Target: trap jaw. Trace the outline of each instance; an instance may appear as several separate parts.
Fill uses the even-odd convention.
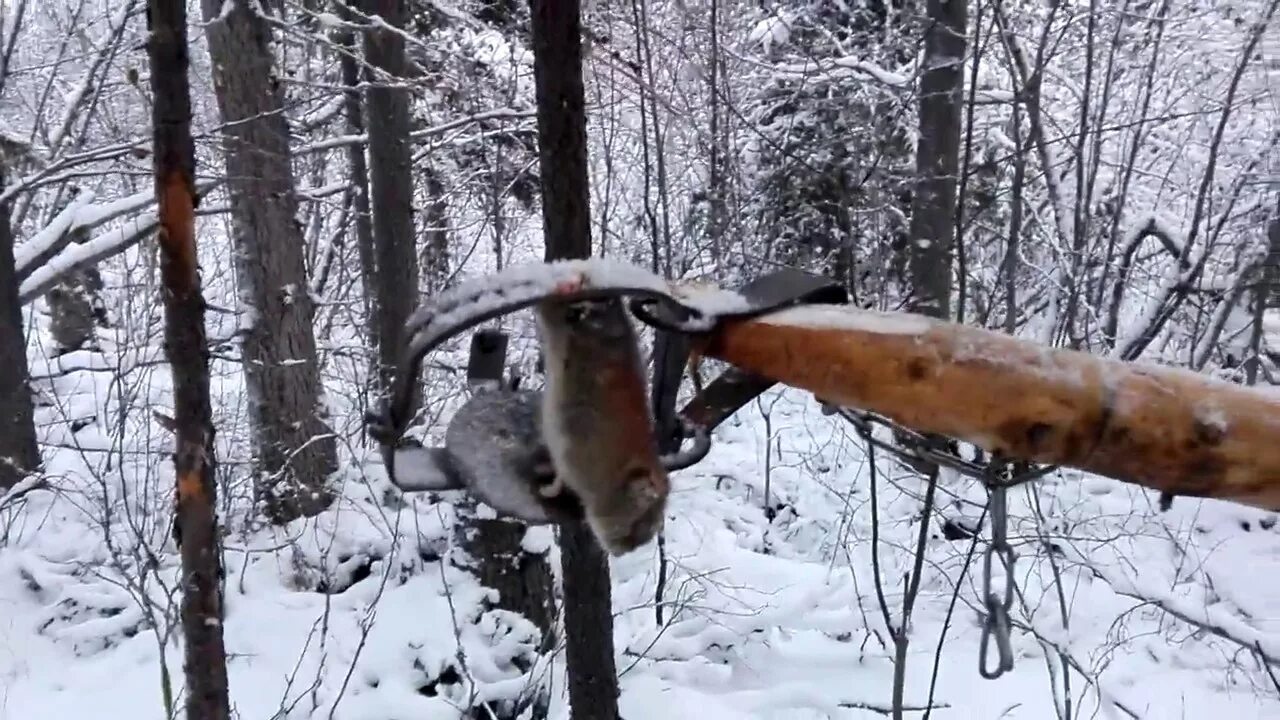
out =
[[[381,411],[366,416],[369,433],[379,444],[389,479],[404,491],[476,489],[455,471],[459,464],[446,448],[422,448],[403,436],[410,423],[411,391],[425,355],[452,338],[487,321],[553,299],[563,301],[623,301],[634,317],[655,329],[651,406],[662,464],[668,471],[686,468],[702,460],[710,449],[709,432],[776,382],[732,367],[699,391],[678,413],[675,408],[684,371],[692,352],[694,338],[713,331],[727,319],[745,320],[799,304],[847,302],[847,293],[837,284],[812,274],[786,269],[767,274],[734,291],[682,288],[639,268],[601,260],[581,260],[514,267],[485,279],[462,284],[427,300],[405,324],[410,337],[390,394]],[[513,384],[503,378],[508,338],[503,331],[487,328],[473,334],[468,363],[468,384],[513,393]],[[529,522],[548,522],[550,516],[523,503],[508,503],[490,486],[481,495],[495,510]],[[428,464],[429,473],[400,474],[397,459],[412,454],[414,464]],[[527,499],[529,487],[513,488],[513,494]],[[530,485],[542,482],[544,478],[521,478]],[[500,482],[519,482],[513,476]]]

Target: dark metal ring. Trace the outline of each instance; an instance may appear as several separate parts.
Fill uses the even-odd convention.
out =
[[[658,330],[675,333],[690,334],[710,331],[714,324],[710,318],[695,308],[680,303],[672,297],[638,296],[628,300],[628,309],[639,321]],[[654,310],[650,308],[678,309],[683,318],[678,319],[667,316],[660,310]]]
[[[677,448],[675,452],[664,454],[660,459],[665,470],[672,471],[684,469],[702,461],[709,452],[711,444],[710,435],[706,427],[694,423],[683,417],[677,417],[681,427],[682,439],[691,439],[692,443],[688,449]]]

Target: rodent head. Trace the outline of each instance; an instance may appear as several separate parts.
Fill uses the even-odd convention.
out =
[[[665,508],[669,487],[669,481],[665,470],[659,465],[634,464],[626,470],[624,492],[604,497],[600,506],[587,513],[588,522],[603,548],[613,555],[621,555],[639,548],[652,540],[662,528],[665,520]]]

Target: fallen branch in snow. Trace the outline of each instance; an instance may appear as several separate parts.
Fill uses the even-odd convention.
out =
[[[903,313],[877,313],[846,306],[809,306],[780,311],[752,320],[731,320],[696,342],[701,352],[750,372],[813,392],[823,402],[875,412],[917,431],[950,436],[1012,459],[1069,466],[1176,495],[1220,498],[1267,509],[1280,509],[1280,397],[1180,369],[1117,361],[1077,351],[1055,349],[1004,334]]]
[[[19,258],[17,276],[20,283],[19,297],[22,304],[27,304],[51,289],[62,277],[76,270],[92,265],[126,250],[152,233],[157,227],[156,212],[151,210],[120,226],[106,231],[83,243],[70,246],[74,232],[99,225],[125,214],[146,207],[154,202],[154,191],[147,191],[101,205],[90,205],[85,202],[73,203],[42,231],[18,249]],[[214,183],[207,182],[197,187],[198,196],[205,195]],[[197,214],[208,214],[208,210]]]
[[[29,377],[33,380],[40,380],[63,376],[75,372],[109,372],[123,376],[140,367],[160,365],[166,362],[163,347],[141,347],[121,353],[115,358],[101,352],[86,350],[76,350],[59,356],[33,361],[30,367]]]
[[[1271,681],[1274,688],[1280,693],[1280,680],[1272,669],[1272,664],[1264,662],[1262,666]],[[1255,649],[1261,657],[1262,651],[1260,645],[1255,647]]]
[[[1119,263],[1114,280],[1111,285],[1111,297],[1103,329],[1104,338],[1109,345],[1114,345],[1117,336],[1123,299],[1126,290],[1130,285],[1129,278],[1137,251],[1146,239],[1153,238],[1159,242],[1170,256],[1179,262],[1180,271],[1188,270],[1189,263],[1180,260],[1187,240],[1184,234],[1173,228],[1169,222],[1155,213],[1149,213],[1133,224],[1125,234],[1118,251]]]
[[[1202,600],[1176,596],[1172,591],[1150,582],[1140,588],[1136,579],[1124,574],[1108,570],[1091,561],[1088,555],[1070,543],[1065,543],[1060,546],[1074,561],[1079,563],[1097,578],[1107,584],[1113,592],[1141,603],[1152,605],[1179,620],[1256,653],[1268,663],[1280,663],[1280,636],[1259,630],[1217,604],[1205,604]]]
[[[801,79],[812,81],[840,77],[861,76],[868,77],[886,86],[897,88],[908,88],[913,84],[914,68],[910,68],[910,74],[891,71],[873,63],[851,56],[821,61],[808,60],[798,63],[770,65],[765,65],[775,77]]]
[[[123,251],[154,231],[157,224],[155,212],[151,210],[144,215],[103,233],[87,242],[71,247],[37,269],[21,282],[18,298],[22,304],[27,304],[51,289],[61,278],[78,269],[89,266]]]
[[[938,709],[948,709],[952,706],[947,703],[939,703],[935,704],[918,706],[914,705],[905,705],[900,708],[894,708],[888,705],[875,705],[867,703],[855,702],[841,702],[836,705],[841,708],[865,710],[883,715],[893,715],[897,709],[904,712],[923,712]]]
[[[36,490],[48,488],[49,484],[47,478],[39,475],[32,475],[19,482],[2,495],[0,495],[0,512],[15,504],[27,495]]]
[[[16,246],[14,250],[15,274],[17,280],[21,282],[37,267],[58,253],[66,244],[70,243],[72,233],[85,226],[79,217],[81,211],[90,205],[94,194],[87,192],[78,195],[44,227],[26,241]]]

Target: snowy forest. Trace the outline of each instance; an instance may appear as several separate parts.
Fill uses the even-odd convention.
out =
[[[606,554],[584,523],[524,525],[461,491],[404,493],[391,479],[369,423],[405,350],[405,320],[430,296],[522,264],[586,256],[619,260],[671,280],[735,289],[782,267],[823,276],[863,310],[912,314],[1120,362],[1170,367],[1280,398],[1280,0],[625,0],[0,0],[0,364],[0,537],[0,719],[539,720],[1267,718],[1280,716],[1280,509],[1160,491],[1068,467],[1045,467],[998,494],[980,473],[1000,468],[970,444],[876,424],[798,388],[776,384],[716,427],[706,459],[675,472],[658,537],[625,555]],[[439,444],[452,415],[479,390],[469,381],[467,334],[427,355],[416,384],[414,439]],[[529,311],[486,322],[510,335],[505,373],[532,388],[545,382],[537,327]],[[707,358],[686,370],[682,399],[727,366]],[[647,374],[657,365],[653,330],[636,325]],[[992,632],[993,601],[1007,591],[1007,624]]]

